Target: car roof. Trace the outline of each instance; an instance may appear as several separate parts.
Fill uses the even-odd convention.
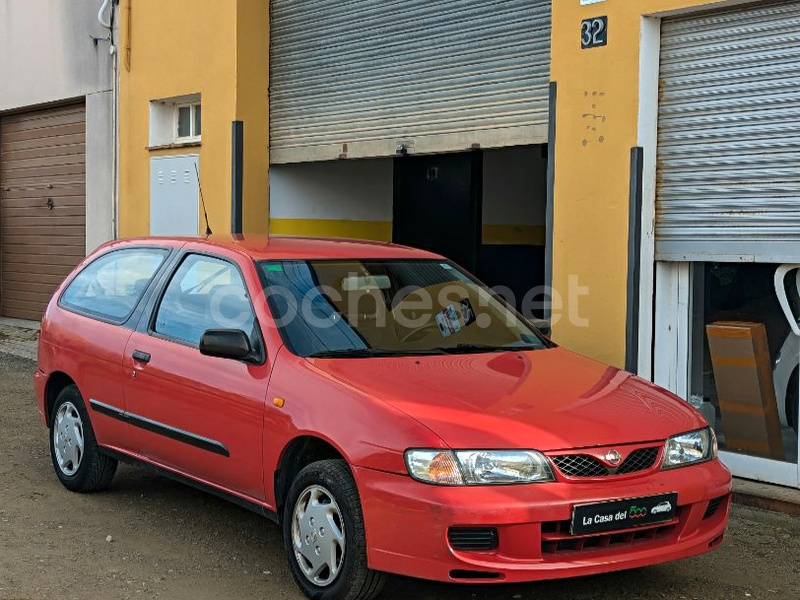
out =
[[[164,245],[179,247],[187,244],[205,246],[209,248],[224,248],[245,254],[256,260],[305,259],[433,259],[444,260],[441,256],[433,253],[392,243],[349,239],[254,235],[213,235],[206,238],[176,237],[153,237],[119,240],[111,244],[118,247],[122,245]]]

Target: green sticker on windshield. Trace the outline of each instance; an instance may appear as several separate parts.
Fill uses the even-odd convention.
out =
[[[266,264],[265,267],[268,272],[282,272],[285,270],[284,269],[283,265],[275,263],[271,263],[273,264]]]

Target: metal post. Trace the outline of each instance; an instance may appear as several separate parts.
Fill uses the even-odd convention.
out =
[[[641,271],[642,211],[643,195],[642,186],[644,149],[640,147],[635,147],[631,149],[630,174],[630,202],[628,246],[627,308],[626,323],[626,370],[633,373],[637,373],[638,367],[639,343],[640,293]]]
[[[232,205],[231,228],[232,234],[243,234],[243,121],[232,121]]]

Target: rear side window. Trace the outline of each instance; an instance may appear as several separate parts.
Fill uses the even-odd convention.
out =
[[[111,252],[95,260],[76,276],[62,295],[60,305],[65,308],[115,322],[124,322],[130,315],[154,276],[168,254],[168,250],[153,248],[130,248]]]
[[[255,318],[245,284],[237,268],[227,261],[204,255],[189,255],[177,270],[165,291],[155,319],[154,331],[162,336],[198,347],[202,334],[211,329],[240,329],[253,340]]]

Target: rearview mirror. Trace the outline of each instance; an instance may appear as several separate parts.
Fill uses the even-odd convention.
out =
[[[252,357],[252,350],[248,336],[243,331],[236,329],[214,329],[205,331],[200,341],[199,349],[202,355],[237,360],[245,360]]]

